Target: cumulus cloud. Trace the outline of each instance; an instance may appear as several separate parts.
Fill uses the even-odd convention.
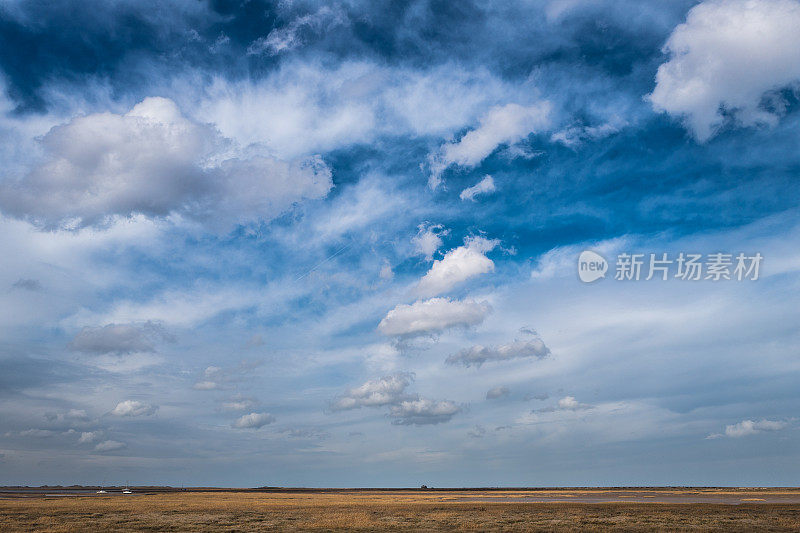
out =
[[[493,177],[490,175],[486,175],[482,180],[475,185],[464,189],[459,196],[461,200],[468,201],[474,201],[477,196],[488,194],[495,192],[496,188]]]
[[[429,261],[432,260],[433,256],[443,244],[442,237],[447,235],[450,232],[441,225],[433,225],[425,223],[418,226],[418,234],[411,239],[414,249],[415,254],[423,256]]]
[[[368,381],[360,386],[346,391],[343,395],[336,398],[332,401],[330,407],[330,411],[340,411],[366,407],[389,407],[389,417],[393,419],[392,423],[399,425],[417,425],[436,424],[449,421],[453,416],[463,410],[461,406],[451,401],[445,400],[434,400],[407,393],[406,389],[414,381],[414,375],[410,373],[398,373]]]
[[[102,431],[89,431],[85,432],[81,432],[78,442],[82,444],[90,444],[98,440],[102,437]]]
[[[478,127],[468,132],[458,141],[444,144],[437,152],[429,156],[430,173],[429,185],[433,190],[441,184],[441,173],[450,166],[454,165],[471,168],[478,165],[501,145],[514,143],[523,139],[530,134],[548,127],[550,123],[550,103],[545,101],[526,106],[513,103],[493,107],[480,119]]]
[[[726,426],[724,433],[720,434],[711,434],[705,438],[711,439],[727,437],[737,438],[756,434],[764,432],[777,431],[786,427],[787,423],[783,421],[775,421],[764,419],[756,421],[748,419],[731,425]]]
[[[550,355],[550,351],[541,339],[536,338],[528,340],[516,340],[510,343],[496,346],[489,346],[475,345],[447,357],[445,363],[449,365],[475,366],[479,367],[485,363],[490,362],[504,361],[521,358],[536,358],[541,359]]]
[[[165,98],[150,97],[136,105],[127,114],[99,113],[76,118],[49,131],[41,140],[47,160],[19,180],[6,180],[0,184],[0,209],[7,214],[29,220],[44,228],[101,226],[114,216],[129,217],[138,214],[162,218],[174,214],[199,221],[214,230],[228,230],[231,226],[270,220],[303,199],[325,197],[332,186],[330,169],[318,158],[287,162],[259,154],[246,157],[234,157],[235,145],[210,125],[195,122],[183,116],[174,102]]]
[[[233,423],[233,427],[244,429],[257,429],[274,422],[277,419],[272,415],[264,412],[260,413],[253,412],[242,416]]]
[[[126,444],[118,441],[110,440],[106,440],[97,444],[94,449],[98,452],[105,452],[119,450],[125,448]]]
[[[510,391],[507,387],[503,386],[497,386],[487,391],[486,396],[487,400],[499,399],[505,397],[509,395]]]
[[[461,283],[471,278],[494,270],[494,262],[487,258],[485,254],[493,249],[499,244],[499,240],[483,238],[479,236],[466,238],[464,245],[451,250],[440,260],[435,261],[430,269],[417,285],[416,291],[419,296],[426,297],[435,296],[449,291]]]
[[[360,386],[349,390],[343,395],[331,402],[330,409],[334,411],[348,410],[363,407],[374,407],[394,404],[411,397],[405,393],[405,389],[410,385],[414,378],[413,374],[402,372],[366,382]]]
[[[391,423],[399,425],[426,425],[443,423],[449,421],[454,416],[464,409],[454,402],[445,400],[433,400],[425,398],[420,398],[415,400],[407,400],[391,407],[389,416],[394,419]]]
[[[128,417],[149,416],[154,414],[159,407],[135,400],[127,400],[118,403],[116,407],[111,411],[111,415]]]
[[[378,328],[381,333],[388,336],[409,337],[434,334],[455,327],[468,327],[480,324],[491,311],[491,306],[486,302],[477,302],[471,299],[459,300],[452,300],[448,298],[432,298],[428,300],[418,301],[410,305],[401,304],[389,311],[379,324]]]
[[[557,409],[562,410],[579,410],[591,408],[590,405],[581,403],[577,401],[575,397],[571,396],[566,396],[566,397],[559,399],[557,403]]]
[[[195,383],[192,387],[193,389],[203,391],[215,390],[221,388],[221,385],[215,379],[224,378],[224,373],[222,368],[214,366],[208,366],[204,371],[203,375],[205,379],[203,379]]]
[[[132,353],[153,352],[158,341],[174,341],[173,337],[158,323],[148,321],[144,323],[112,324],[96,327],[85,327],[78,333],[70,344],[71,348],[78,351],[95,354],[115,354],[119,355]]]
[[[773,93],[770,111],[762,106],[767,94],[797,84],[800,74],[800,2],[793,0],[708,0],[694,7],[688,13],[686,22],[676,27],[667,41],[664,50],[671,57],[659,67],[656,77],[656,85],[649,98],[654,108],[682,118],[697,140],[702,142],[712,137],[724,122],[726,114],[742,125],[774,124],[784,103]]]
[[[574,396],[565,396],[557,401],[556,405],[532,411],[532,413],[551,413],[561,411],[579,411],[591,409],[595,406],[579,402]]]

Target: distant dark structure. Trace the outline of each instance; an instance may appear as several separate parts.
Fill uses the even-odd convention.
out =
[[[428,488],[427,485],[422,484],[420,488],[422,489],[426,489]]]

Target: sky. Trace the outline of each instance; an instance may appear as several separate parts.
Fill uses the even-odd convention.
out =
[[[625,0],[396,1],[116,0],[105,2],[0,0],[0,407],[0,485],[80,484],[355,487],[411,486],[796,485],[800,470],[800,205],[800,1],[792,0],[629,1]],[[587,280],[578,265],[583,251],[603,268],[597,279]],[[682,259],[699,255],[700,279],[680,275]],[[642,260],[641,278],[625,274],[624,257]],[[759,270],[736,271],[739,254]],[[650,271],[656,258],[671,261],[664,271]]]

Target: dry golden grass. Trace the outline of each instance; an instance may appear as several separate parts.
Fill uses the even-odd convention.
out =
[[[800,531],[800,504],[778,504],[746,503],[742,505],[621,503],[585,504],[568,502],[570,495],[601,494],[605,491],[574,491],[536,492],[558,496],[567,503],[497,503],[496,498],[533,495],[523,491],[496,491],[480,493],[426,491],[385,492],[351,491],[300,493],[198,492],[47,498],[0,499],[0,531],[38,531],[59,532],[82,531],[351,531],[590,531]],[[486,497],[487,502],[465,503],[458,498]],[[731,491],[737,498],[759,494]]]

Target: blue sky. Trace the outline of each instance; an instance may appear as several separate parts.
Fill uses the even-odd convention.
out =
[[[1,0],[0,10],[0,302],[0,484],[113,483],[250,486],[683,485],[795,485],[798,471],[798,299],[800,288],[799,152],[800,2],[793,0],[670,2],[563,0],[486,3],[419,1],[393,2],[123,1],[89,3]],[[757,281],[614,281],[615,257],[622,253],[760,253],[764,258]],[[577,279],[577,256],[589,248],[610,260],[607,278],[586,285]]]

